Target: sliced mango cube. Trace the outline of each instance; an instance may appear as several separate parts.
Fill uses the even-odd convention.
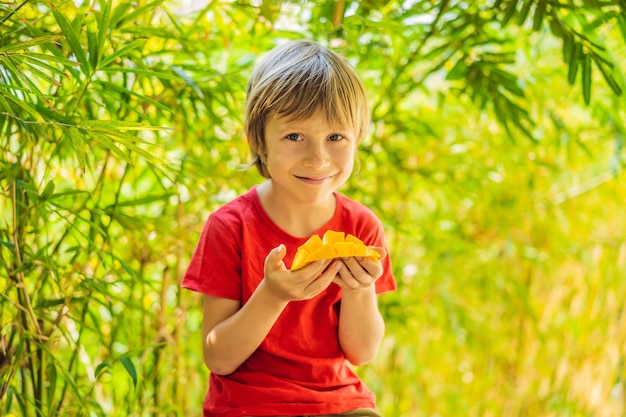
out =
[[[380,254],[371,248],[365,245],[360,239],[353,235],[331,230],[327,230],[322,238],[317,235],[313,235],[302,245],[297,250],[292,263],[291,270],[293,271],[301,268],[314,261],[326,259],[331,259],[339,257],[354,257],[352,256],[367,257],[377,261],[380,257]]]
[[[310,253],[315,252],[318,248],[322,246],[323,244],[322,240],[319,235],[313,235],[297,250],[303,249]]]
[[[322,240],[322,244],[325,245],[331,246],[336,243],[341,242],[345,242],[345,233],[343,232],[339,232],[331,230],[329,230],[324,233]]]

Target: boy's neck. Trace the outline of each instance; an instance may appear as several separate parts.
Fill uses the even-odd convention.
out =
[[[318,204],[304,204],[279,194],[273,189],[271,180],[268,180],[257,186],[257,194],[264,211],[277,226],[287,233],[295,237],[307,237],[319,229],[332,219],[335,213],[336,203],[334,195],[329,196],[327,200]]]

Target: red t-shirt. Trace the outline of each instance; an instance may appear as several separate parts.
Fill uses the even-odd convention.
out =
[[[204,404],[204,417],[225,417],[281,415],[326,414],[340,413],[363,407],[375,408],[375,397],[353,371],[339,345],[338,336],[338,314],[340,307],[341,290],[334,282],[324,292],[310,300],[290,302],[257,350],[231,374],[226,376],[210,374],[209,388]],[[296,238],[283,231],[265,214],[254,188],[211,214],[206,222],[182,283],[183,287],[209,295],[247,302],[264,275],[264,260],[268,253],[281,243],[286,245],[285,265],[289,268],[296,250],[308,238]],[[333,218],[315,233],[321,235],[329,229],[351,233],[370,246],[386,247],[381,221],[365,206],[336,193],[336,209]],[[391,269],[390,256],[383,258],[384,274],[375,284],[378,293],[394,290],[396,286]]]

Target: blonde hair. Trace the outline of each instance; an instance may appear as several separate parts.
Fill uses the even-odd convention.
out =
[[[356,135],[357,143],[361,142],[365,136],[370,119],[370,111],[366,92],[361,80],[353,68],[344,57],[312,41],[305,40],[287,42],[273,49],[258,61],[248,82],[245,112],[245,131],[253,158],[248,166],[255,166],[266,179],[270,177],[264,162],[265,156],[265,127],[268,119],[275,115],[286,116],[294,120],[311,117],[318,111],[322,111],[329,122],[352,128]]]

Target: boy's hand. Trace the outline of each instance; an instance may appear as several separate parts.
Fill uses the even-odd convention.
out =
[[[352,291],[357,292],[368,288],[375,284],[376,280],[382,276],[383,272],[383,267],[381,261],[386,255],[386,249],[379,247],[372,247],[382,256],[376,261],[369,258],[353,257],[343,258],[341,267],[335,277],[334,282],[341,287],[343,291]]]
[[[286,247],[282,244],[270,251],[266,258],[264,267],[265,277],[265,284],[272,294],[282,301],[308,300],[323,292],[332,282],[338,272],[343,265],[341,261],[332,259],[316,261],[296,271],[291,271],[287,269],[283,261],[286,254]]]

